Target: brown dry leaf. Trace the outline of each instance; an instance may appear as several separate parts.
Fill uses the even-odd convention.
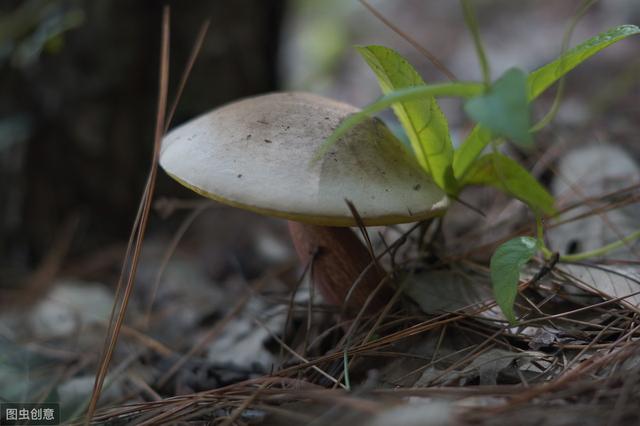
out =
[[[599,197],[622,190],[640,182],[640,169],[629,152],[614,144],[587,145],[567,153],[562,157],[558,166],[558,175],[552,182],[552,192],[561,204],[581,203],[578,207],[558,216],[556,220],[563,221],[585,215],[592,211],[606,207],[611,202],[598,200]],[[605,213],[592,215],[576,220],[571,220],[550,230],[547,235],[552,249],[558,250],[561,254],[594,250],[625,237],[640,228],[640,204],[635,203],[630,205],[612,210]],[[607,258],[636,260],[638,255],[638,242],[633,242],[606,254]]]
[[[517,377],[516,369],[526,372],[532,371],[531,361],[534,360],[546,364],[545,359],[548,357],[543,353],[531,351],[513,352],[500,349],[491,349],[475,357],[470,364],[461,370],[454,370],[446,373],[436,368],[428,368],[414,386],[432,386],[435,384],[443,384],[448,385],[454,383],[465,385],[477,378],[480,385],[497,385],[499,374],[506,374],[510,376]],[[539,374],[539,371],[534,371],[535,374]]]
[[[422,311],[428,314],[448,312],[453,312],[489,301],[494,300],[489,286],[482,285],[454,271],[446,270],[435,270],[414,273],[406,277],[405,286],[405,294],[415,301],[420,307]]]
[[[625,298],[620,302],[628,308],[638,311],[640,307],[640,272],[637,267],[573,265],[560,266],[559,270],[573,285],[564,286],[565,290],[571,293],[569,299],[575,303],[586,304],[594,302],[589,296],[594,294],[606,299]]]

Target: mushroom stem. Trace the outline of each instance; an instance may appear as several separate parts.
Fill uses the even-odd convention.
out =
[[[367,270],[361,278],[359,277],[371,262],[371,257],[366,247],[350,228],[309,225],[297,222],[289,221],[289,229],[293,243],[300,259],[305,264],[312,262],[312,280],[328,303],[341,307],[346,302],[345,310],[348,315],[355,315],[362,309],[367,299],[385,277],[386,273],[379,267],[374,265]],[[379,312],[388,302],[393,294],[392,289],[387,285],[383,285],[375,295],[365,310],[370,313]],[[345,300],[350,291],[349,301]]]

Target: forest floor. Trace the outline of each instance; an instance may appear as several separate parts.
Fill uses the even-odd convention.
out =
[[[93,421],[97,424],[399,425],[640,425],[640,246],[633,242],[606,256],[579,263],[550,262],[535,258],[522,275],[516,306],[518,325],[510,325],[496,306],[489,275],[489,257],[498,245],[512,237],[534,234],[535,219],[522,204],[492,190],[474,188],[464,193],[462,199],[484,212],[484,217],[456,202],[445,217],[418,224],[369,229],[375,252],[388,250],[382,261],[392,277],[397,293],[382,313],[345,320],[338,307],[326,305],[311,284],[288,239],[286,223],[205,201],[168,198],[156,194],[151,210],[151,225],[143,246],[130,296],[116,290],[126,246],[124,241],[72,259],[65,258],[69,242],[79,230],[72,223],[61,229],[59,238],[28,282],[0,312],[0,389],[7,400],[60,401],[63,421],[78,424],[89,407],[97,370],[115,323],[110,317],[113,308],[128,304]],[[577,75],[567,87],[566,103],[550,130],[540,133],[541,146],[523,161],[555,194],[560,215],[546,223],[548,243],[555,250],[573,252],[600,246],[640,229],[640,149],[637,143],[638,105],[637,61],[618,68],[608,80],[616,56]],[[606,89],[586,94],[582,89],[600,77]]]

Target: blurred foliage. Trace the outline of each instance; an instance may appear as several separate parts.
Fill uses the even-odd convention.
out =
[[[27,66],[36,61],[43,51],[54,53],[60,51],[64,44],[64,33],[80,26],[85,22],[85,14],[80,0],[28,0],[6,15],[0,18],[0,65],[9,62],[13,67],[22,68]]]
[[[207,18],[212,23],[175,115],[174,125],[230,100],[276,89],[276,57],[284,0],[226,2],[222,0],[158,1],[150,0],[5,0],[0,3],[0,165],[0,285],[19,285],[34,266],[39,264],[71,217],[79,217],[79,226],[68,254],[69,260],[127,237],[145,179],[150,153],[157,96],[158,52],[162,8],[167,4],[171,7],[170,92],[172,97],[199,28]],[[180,191],[161,177],[157,187],[167,195]]]
[[[0,153],[1,153],[10,149],[17,144],[23,143],[28,139],[31,134],[31,121],[29,117],[23,114],[17,114],[0,119]]]
[[[288,13],[297,18],[291,22],[293,28],[289,28],[288,37],[283,40],[283,44],[291,46],[288,50],[292,57],[287,62],[287,69],[282,70],[287,76],[287,84],[295,89],[303,89],[318,91],[332,83],[334,78],[333,71],[346,49],[350,47],[350,29],[348,23],[348,19],[354,8],[358,7],[357,2],[338,0],[327,0],[320,2],[313,0],[295,0],[290,2],[290,9]]]

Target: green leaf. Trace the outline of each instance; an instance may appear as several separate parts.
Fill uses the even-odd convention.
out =
[[[392,106],[397,117],[403,126],[411,143],[413,150],[420,165],[429,173],[440,187],[444,188],[446,171],[450,168],[453,158],[453,148],[446,118],[440,109],[434,97],[427,95],[415,100],[398,102]],[[383,93],[388,94],[394,90],[425,85],[424,81],[414,68],[400,55],[392,49],[381,46],[365,46],[356,48],[375,74]]]
[[[498,305],[511,324],[515,324],[516,320],[514,312],[514,305],[518,290],[518,285],[520,273],[523,266],[530,261],[537,251],[537,240],[530,237],[519,237],[506,242],[499,246],[492,256],[490,263],[490,272],[494,295]]]
[[[398,102],[403,102],[419,100],[425,97],[438,97],[442,96],[461,97],[467,98],[475,96],[483,92],[484,88],[483,84],[472,82],[457,82],[451,83],[424,85],[399,89],[382,96],[376,101],[367,106],[359,112],[351,115],[341,122],[332,134],[322,144],[314,156],[314,161],[323,156],[330,148],[335,143],[351,129],[370,116],[387,108]]]
[[[629,36],[640,33],[640,28],[634,25],[623,25],[609,29],[609,30],[589,39],[570,50],[554,61],[532,72],[527,79],[529,100],[533,100],[554,83],[571,70],[596,53],[610,45]]]
[[[491,131],[478,124],[472,130],[460,147],[454,152],[453,170],[455,179],[463,179],[469,171],[473,164],[485,148],[494,138]]]
[[[623,25],[611,29],[578,45],[556,60],[531,73],[527,79],[529,101],[535,100],[542,92],[568,72],[587,59],[606,47],[631,35],[640,33],[640,28],[634,25]],[[475,160],[493,138],[490,132],[478,125],[472,131],[460,147],[454,152],[453,171],[456,179],[462,179],[469,170]]]
[[[529,146],[533,143],[529,130],[531,126],[529,106],[527,96],[526,75],[523,71],[516,68],[511,68],[504,73],[490,88],[486,93],[471,99],[465,104],[465,110],[470,117],[497,135],[506,137],[524,146]]]
[[[499,153],[490,153],[479,158],[474,164],[465,178],[460,184],[465,185],[491,185],[515,197],[527,204],[533,211],[540,211],[551,216],[555,211],[553,205],[555,200],[548,192],[531,174],[515,161],[508,157]]]

